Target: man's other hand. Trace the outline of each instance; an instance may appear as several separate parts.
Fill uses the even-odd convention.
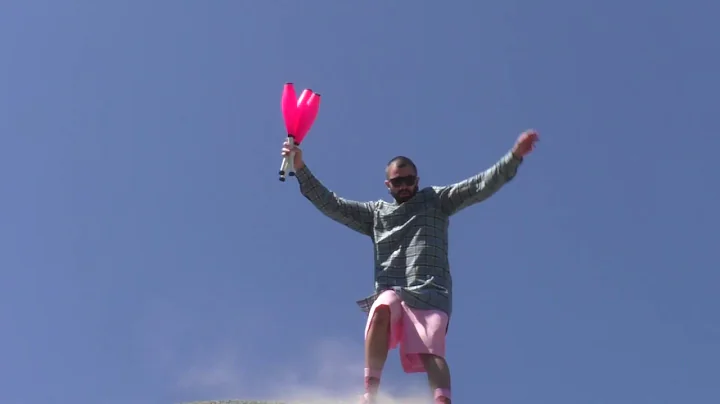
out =
[[[527,130],[520,135],[513,148],[512,153],[517,157],[521,158],[533,151],[535,147],[535,143],[539,140],[539,136],[537,131],[533,130]]]

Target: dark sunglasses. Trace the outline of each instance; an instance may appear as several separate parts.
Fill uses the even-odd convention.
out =
[[[408,176],[397,177],[390,179],[389,180],[392,186],[395,187],[399,187],[403,185],[411,186],[416,184],[416,176],[414,175],[406,175]]]

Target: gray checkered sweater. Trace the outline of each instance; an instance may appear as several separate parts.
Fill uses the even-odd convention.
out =
[[[358,202],[342,198],[326,188],[312,173],[306,165],[296,171],[301,193],[326,216],[360,233],[371,237],[374,245],[374,262],[375,294],[356,302],[367,313],[380,292],[390,289],[395,290],[408,306],[420,309],[438,309],[450,315],[452,311],[452,280],[448,256],[448,237],[449,217],[467,207],[485,200],[514,178],[522,160],[509,152],[490,168],[460,182],[445,186],[435,186],[423,188],[410,200],[401,204],[383,201]]]

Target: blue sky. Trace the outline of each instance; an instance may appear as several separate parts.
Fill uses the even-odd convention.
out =
[[[53,403],[154,404],[217,398],[271,398],[299,385],[345,392],[361,391],[364,316],[353,303],[372,290],[371,241],[323,217],[300,195],[296,181],[277,181],[284,127],[280,112],[280,93],[286,80],[324,95],[318,118],[304,144],[306,163],[331,190],[356,200],[389,199],[383,184],[384,163],[395,154],[407,154],[418,163],[422,185],[441,185],[460,180],[490,166],[509,149],[522,129],[537,128],[542,136],[538,149],[524,163],[516,180],[492,198],[451,218],[451,261],[455,281],[454,314],[448,340],[455,402],[586,404],[714,403],[720,401],[720,347],[717,186],[716,152],[720,144],[712,115],[720,89],[716,18],[719,7],[708,1],[638,2],[570,0],[481,2],[379,1],[104,1],[4,1],[0,10],[0,213],[0,322],[0,395],[7,404]],[[387,391],[424,394],[424,375],[403,375],[393,351],[382,384]]]

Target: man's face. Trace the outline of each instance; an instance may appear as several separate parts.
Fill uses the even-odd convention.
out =
[[[392,163],[387,170],[387,179],[385,184],[391,194],[398,203],[403,203],[412,198],[417,193],[418,189],[419,180],[414,169],[409,164],[399,168],[396,163]]]

